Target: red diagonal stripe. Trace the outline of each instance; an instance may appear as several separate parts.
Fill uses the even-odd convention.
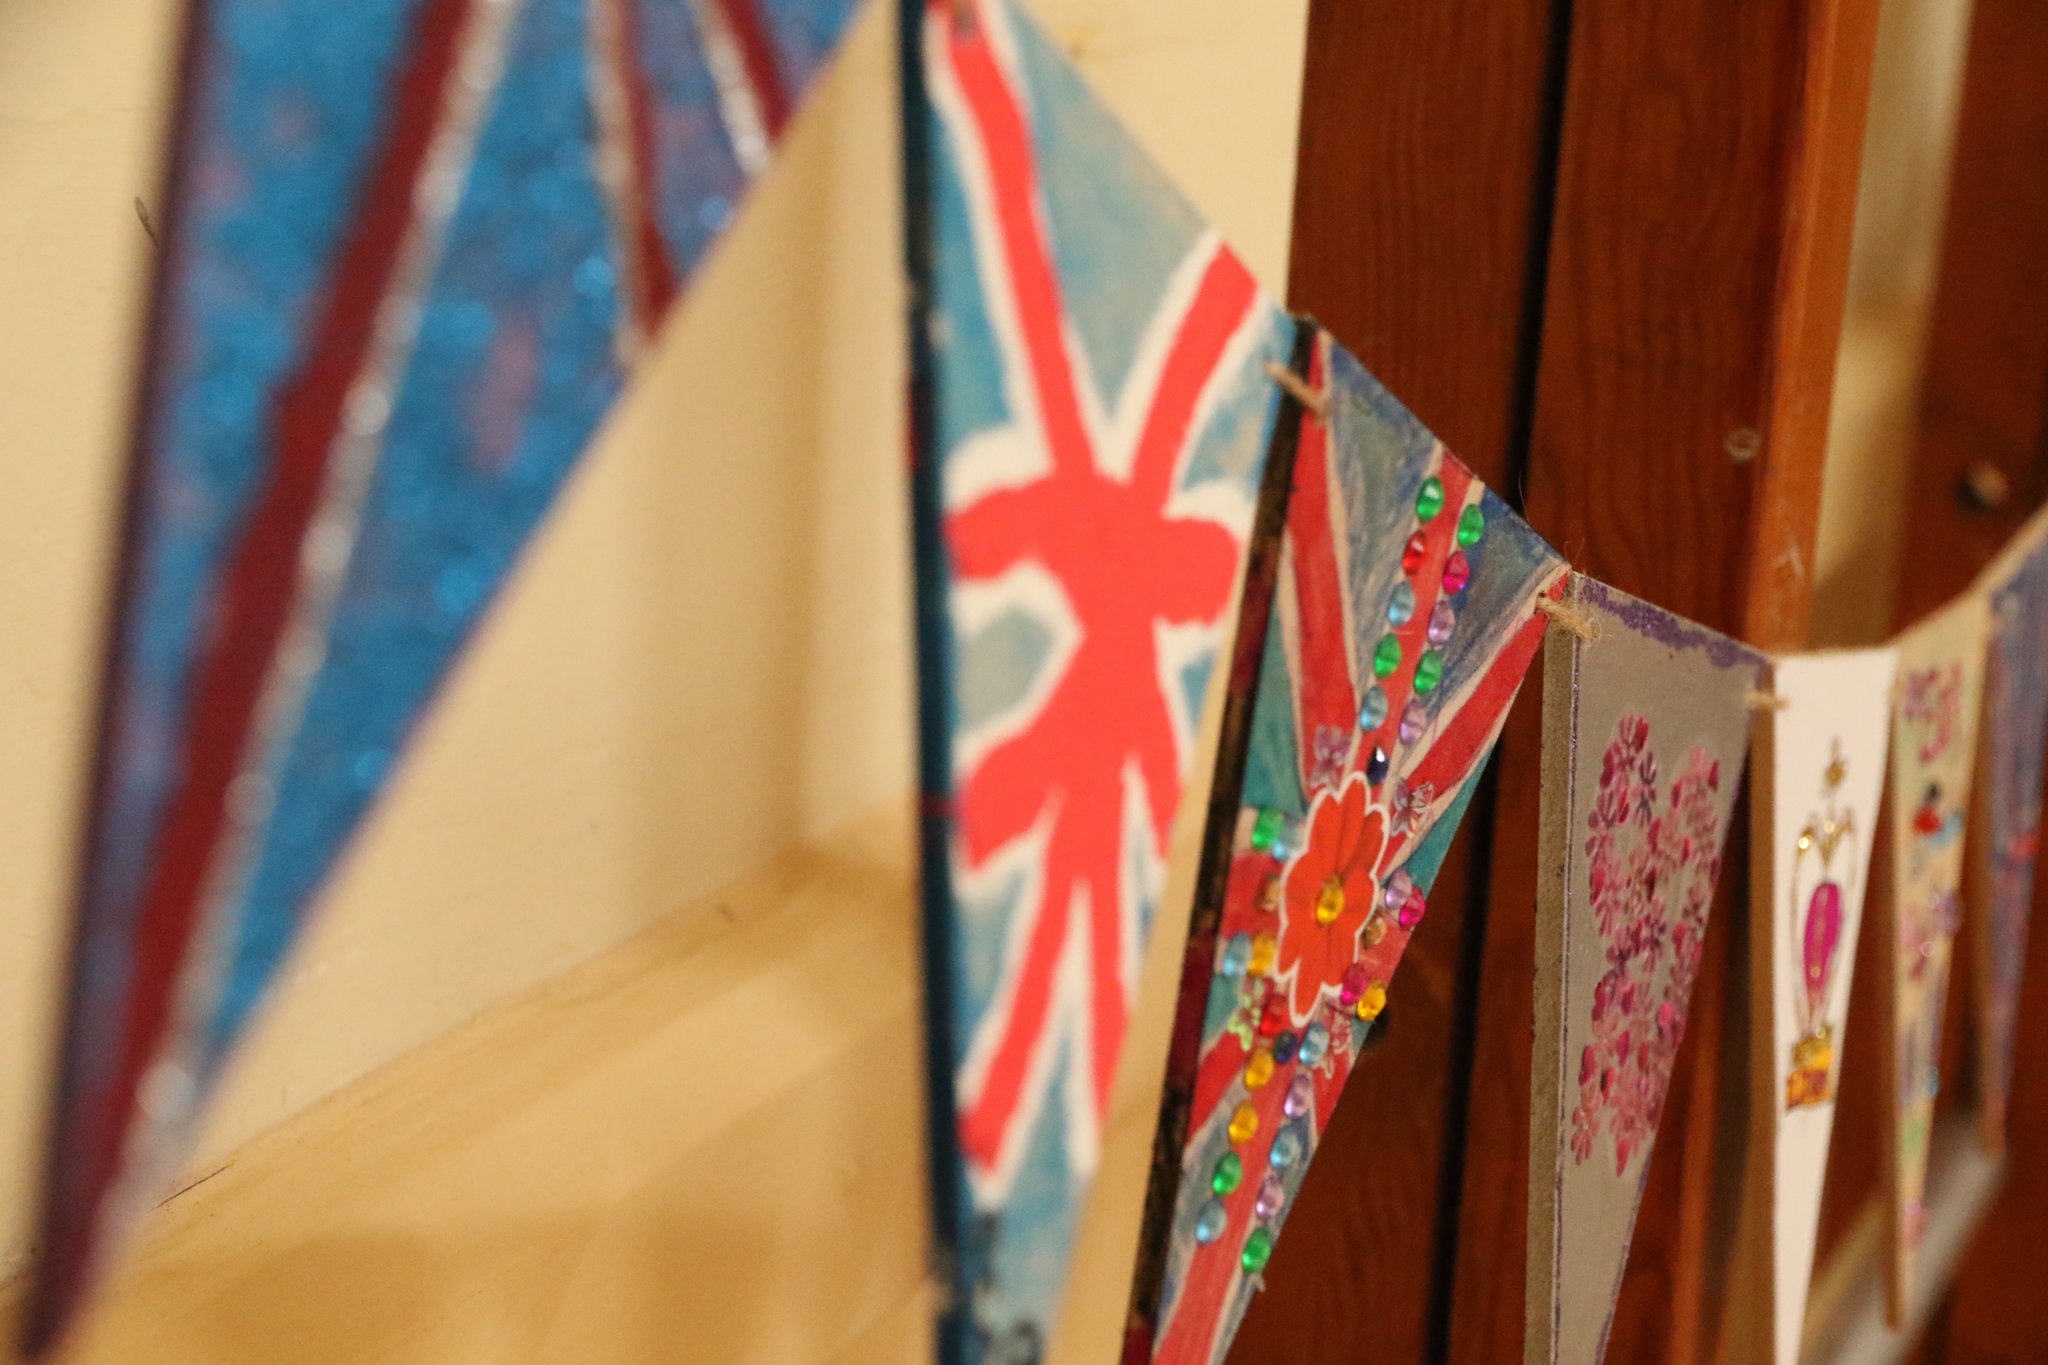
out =
[[[1034,149],[1028,126],[980,25],[947,25],[949,61],[973,122],[991,179],[998,234],[1050,453],[1059,470],[1075,473],[1094,469],[1093,446],[1083,419],[1066,345],[1063,302],[1038,212],[1039,192]]]
[[[790,97],[782,78],[779,61],[765,22],[755,0],[713,0],[736,47],[764,129],[771,141],[779,141],[790,116]]]
[[[1142,496],[1163,507],[1171,494],[1198,404],[1224,358],[1225,351],[1258,300],[1257,285],[1243,263],[1226,248],[1216,248],[1172,341],[1137,444],[1131,481]]]
[[[1301,681],[1298,689],[1299,760],[1306,791],[1315,762],[1315,739],[1319,726],[1333,726],[1348,736],[1356,721],[1359,700],[1349,652],[1344,604],[1347,588],[1334,542],[1346,531],[1332,492],[1332,465],[1338,456],[1333,425],[1312,410],[1304,410],[1301,437],[1302,458],[1297,461],[1287,515],[1287,538],[1292,571],[1288,584],[1295,599]],[[1328,335],[1319,337],[1312,354],[1309,384],[1319,392],[1326,384]]]
[[[643,45],[638,0],[592,0],[611,5],[615,16],[616,50],[600,57],[608,60],[627,114],[627,162],[632,180],[625,193],[630,217],[622,226],[629,239],[623,244],[631,256],[632,309],[640,337],[651,339],[677,289],[677,274],[660,227],[660,169],[656,154],[651,80],[639,55]]]

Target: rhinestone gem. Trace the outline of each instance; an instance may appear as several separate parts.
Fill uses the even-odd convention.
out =
[[[1282,1102],[1283,1113],[1289,1118],[1298,1118],[1307,1113],[1312,1104],[1314,1096],[1314,1084],[1312,1076],[1304,1071],[1294,1077]]]
[[[1276,963],[1278,947],[1276,938],[1269,933],[1262,932],[1252,937],[1246,969],[1255,976],[1265,976],[1271,973]]]
[[[1417,604],[1415,591],[1407,582],[1396,584],[1390,596],[1386,614],[1389,624],[1396,627],[1404,625],[1413,618]]]
[[[1355,963],[1346,970],[1340,983],[1339,1002],[1344,1008],[1348,1009],[1354,1006],[1369,982],[1364,967]]]
[[[1284,1182],[1276,1175],[1270,1173],[1262,1180],[1253,1205],[1255,1216],[1261,1219],[1272,1219],[1284,1208],[1286,1194]]]
[[[1249,1235],[1241,1255],[1241,1265],[1247,1274],[1257,1274],[1269,1263],[1272,1253],[1273,1235],[1267,1227],[1260,1226],[1253,1229]]]
[[[1269,1082],[1274,1072],[1276,1061],[1274,1053],[1266,1048],[1260,1048],[1253,1051],[1246,1064],[1243,1075],[1243,1079],[1247,1089],[1254,1090],[1261,1088]]]
[[[1194,1227],[1194,1235],[1198,1244],[1207,1245],[1213,1243],[1221,1237],[1227,1226],[1228,1216],[1226,1208],[1220,1201],[1212,1199],[1204,1204],[1197,1216]]]
[[[1284,1065],[1293,1061],[1296,1057],[1300,1041],[1297,1034],[1290,1030],[1277,1034],[1272,1046],[1272,1055],[1276,1063]]]
[[[1368,732],[1377,730],[1384,722],[1389,710],[1389,702],[1386,693],[1381,687],[1374,685],[1367,690],[1361,702],[1358,719],[1360,728]]]
[[[1426,535],[1419,531],[1411,536],[1404,549],[1402,560],[1403,572],[1412,577],[1420,571],[1428,555],[1429,547]]]
[[[1234,1112],[1227,1129],[1229,1139],[1233,1145],[1242,1145],[1256,1135],[1259,1125],[1259,1118],[1256,1108],[1247,1100],[1240,1104]]]
[[[1249,964],[1252,952],[1250,937],[1243,933],[1235,933],[1227,940],[1220,958],[1219,974],[1228,979],[1236,979],[1243,976]]]
[[[1445,594],[1455,595],[1462,590],[1470,580],[1470,566],[1468,558],[1462,550],[1453,552],[1446,562],[1442,577],[1442,588]]]
[[[1379,786],[1386,780],[1390,767],[1390,758],[1384,748],[1376,746],[1368,760],[1365,772],[1368,783],[1373,786]]]
[[[1315,905],[1314,916],[1318,924],[1326,927],[1336,921],[1344,913],[1346,897],[1342,882],[1333,875],[1320,890]]]
[[[1254,850],[1263,851],[1270,850],[1281,833],[1283,816],[1278,810],[1261,810],[1255,819],[1251,834],[1251,845]]]
[[[1269,1152],[1269,1164],[1274,1170],[1283,1171],[1293,1166],[1303,1154],[1304,1141],[1298,1124],[1290,1124],[1277,1134]]]
[[[1384,987],[1374,984],[1362,994],[1355,1007],[1356,1014],[1361,1020],[1370,1021],[1378,1017],[1387,1001]]]
[[[1400,640],[1390,632],[1381,638],[1375,648],[1373,660],[1375,675],[1382,679],[1389,677],[1399,668],[1402,661],[1402,648]]]
[[[1442,510],[1445,500],[1445,491],[1441,480],[1431,475],[1423,481],[1417,493],[1415,512],[1419,520],[1426,523],[1433,518]]]
[[[1404,867],[1391,873],[1383,884],[1382,893],[1382,902],[1388,910],[1398,910],[1405,904],[1413,887],[1412,877]]]
[[[1318,1065],[1326,1054],[1329,1044],[1329,1033],[1326,1025],[1318,1021],[1309,1025],[1303,1033],[1296,1059],[1304,1066],[1311,1067]]]
[[[1486,526],[1485,514],[1479,505],[1475,504],[1465,508],[1459,518],[1456,534],[1457,543],[1463,547],[1469,547],[1478,543],[1485,534]]]
[[[1243,1174],[1243,1162],[1236,1152],[1230,1151],[1223,1154],[1214,1167],[1211,1183],[1212,1192],[1219,1198],[1226,1196],[1235,1191],[1241,1182]]]
[[[1443,672],[1443,658],[1437,650],[1432,649],[1424,652],[1417,664],[1412,686],[1418,695],[1427,695],[1434,691],[1441,681]]]
[[[1426,728],[1428,720],[1427,706],[1418,701],[1411,701],[1404,707],[1397,733],[1398,742],[1410,746],[1420,739]]]
[[[1418,925],[1426,912],[1426,900],[1420,888],[1413,888],[1400,909],[1398,917],[1401,927],[1410,931]]]
[[[1446,643],[1451,637],[1454,631],[1457,617],[1455,611],[1448,602],[1439,601],[1432,611],[1426,631],[1426,638],[1431,645],[1440,646]]]

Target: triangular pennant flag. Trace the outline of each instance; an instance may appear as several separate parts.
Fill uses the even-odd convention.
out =
[[[1565,563],[1326,334],[1318,336],[1309,378],[1322,407],[1301,414],[1277,581],[1261,603],[1249,587],[1240,634],[1232,706],[1249,720],[1221,757],[1169,1064],[1124,1361],[1208,1365],[1226,1353],[1410,937],[1421,924],[1429,889],[1547,624],[1535,603],[1563,589]]]
[[[1848,1015],[1850,989],[1888,751],[1895,654],[1890,648],[1777,657],[1772,664],[1772,705],[1760,709],[1752,757],[1752,1040],[1760,1055],[1753,1072],[1761,1087],[1752,1099],[1767,1163],[1760,1199],[1769,1212],[1769,1306],[1777,1365],[1797,1365]]]
[[[1895,1325],[1902,1324],[1911,1295],[1915,1254],[1925,1226],[1923,1203],[1953,940],[1960,918],[1965,827],[1971,796],[1988,627],[1988,606],[1983,596],[1971,591],[1896,639],[1899,661],[1893,708],[1890,796],[1892,884],[1879,928],[1891,946],[1894,966],[1888,982],[1893,1119],[1887,1126],[1890,1216],[1886,1244],[1888,1310]]]
[[[2044,752],[2048,748],[2048,512],[2037,513],[1982,579],[1992,612],[1984,701],[1985,720],[1983,812],[1988,826],[1973,843],[1984,863],[1985,913],[1976,916],[1976,976],[1981,1000],[1978,1085],[1985,1138],[1994,1145],[2003,1144],[2040,831]]]
[[[26,1330],[32,1351],[48,1347],[83,1289],[104,1236],[182,1156],[199,1104],[331,867],[443,674],[621,386],[634,356],[724,221],[853,8],[848,0],[213,0],[192,6],[103,714],[41,1240],[43,1261]]]
[[[1748,743],[1751,698],[1764,677],[1765,659],[1739,643],[1591,580],[1574,576],[1566,602],[1578,629],[1553,629],[1546,652],[1544,761],[1537,929],[1525,1360],[1597,1363],[1604,1351],[1642,1188],[1681,1039]]]
[[[1081,1198],[1094,1169],[1139,963],[1219,641],[1233,606],[1280,390],[1266,370],[1291,358],[1294,326],[1105,112],[1061,51],[1006,0],[934,0],[905,7],[907,234],[912,287],[927,964],[935,1235],[946,1280],[939,1353],[946,1362],[1030,1362],[1044,1350],[1062,1287]]]

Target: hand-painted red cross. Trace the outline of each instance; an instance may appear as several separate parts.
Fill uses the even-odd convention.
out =
[[[1063,593],[1079,638],[1028,727],[993,746],[960,780],[958,845],[970,870],[1033,831],[1044,831],[1043,862],[991,1005],[978,1027],[962,1072],[960,1134],[966,1157],[982,1176],[1008,1165],[1029,1135],[1062,1037],[1070,1041],[1100,1128],[1126,1024],[1142,891],[1128,876],[1126,793],[1141,788],[1147,859],[1161,859],[1185,775],[1155,641],[1160,625],[1216,624],[1227,608],[1243,550],[1240,535],[1215,521],[1174,513],[1171,503],[1205,397],[1262,305],[1243,263],[1209,237],[1181,275],[1193,287],[1170,291],[1149,323],[1133,371],[1151,391],[1125,395],[1118,406],[1143,411],[1130,450],[1116,450],[1084,404],[1082,368],[1050,248],[1030,126],[978,7],[934,2],[927,16],[936,74],[952,87],[942,105],[959,155],[977,252],[1005,295],[990,307],[1012,394],[1030,395],[1025,423],[1043,441],[1044,472],[1032,482],[1002,487],[948,513],[945,533],[959,579],[988,581],[1027,563],[1043,568]],[[1083,965],[1067,992],[1060,987],[1070,950]]]

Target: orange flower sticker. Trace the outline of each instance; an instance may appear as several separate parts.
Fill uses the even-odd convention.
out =
[[[1386,842],[1384,811],[1368,808],[1365,782],[1356,777],[1339,791],[1320,793],[1311,812],[1306,845],[1288,874],[1283,907],[1284,922],[1280,945],[1280,973],[1292,972],[1290,1007],[1295,1020],[1306,1020],[1315,1010],[1326,987],[1334,989],[1359,955],[1359,933],[1376,909],[1378,864]]]

